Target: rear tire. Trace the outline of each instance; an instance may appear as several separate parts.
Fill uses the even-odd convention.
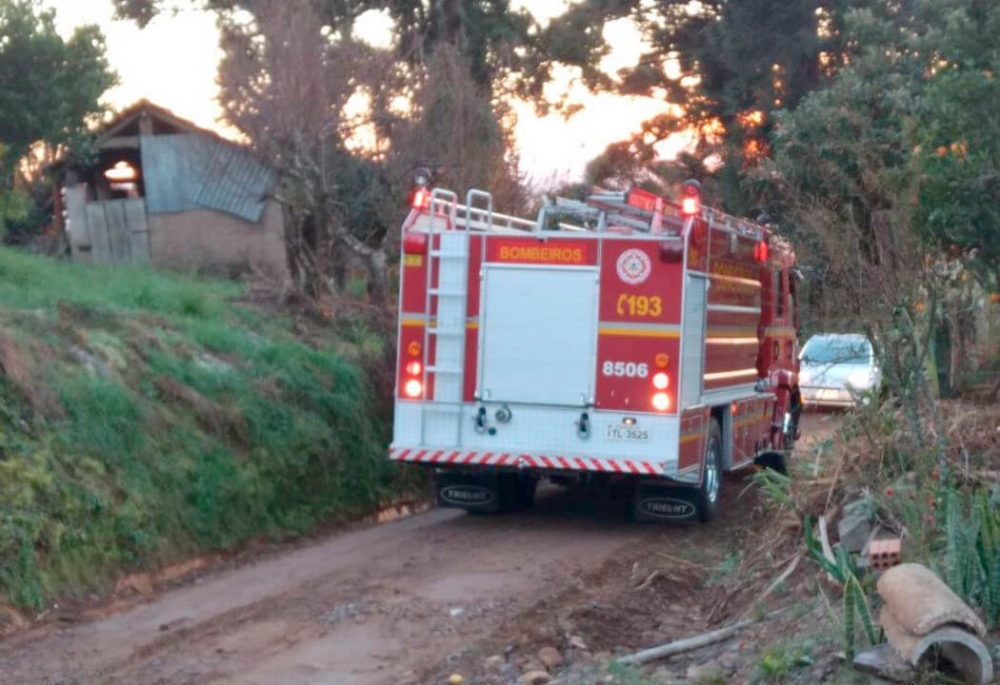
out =
[[[499,477],[499,483],[500,509],[506,511],[517,511],[530,508],[534,501],[538,478],[522,473],[501,473]]]
[[[517,502],[518,508],[525,509],[530,508],[534,502],[538,483],[538,479],[533,477],[527,477],[519,480],[517,491]]]
[[[697,496],[698,504],[698,517],[703,522],[708,522],[714,519],[718,511],[722,487],[722,439],[721,430],[718,420],[713,417],[710,422],[705,447],[703,473]]]

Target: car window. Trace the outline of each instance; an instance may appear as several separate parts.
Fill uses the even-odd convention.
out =
[[[852,364],[867,363],[871,360],[871,346],[867,340],[850,338],[817,337],[810,340],[803,350],[802,361],[809,363],[827,364],[848,363]]]

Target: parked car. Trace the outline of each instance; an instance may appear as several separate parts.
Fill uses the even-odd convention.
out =
[[[800,353],[800,369],[799,382],[804,406],[852,407],[867,399],[868,394],[881,384],[881,372],[876,361],[873,347],[867,338],[860,334],[819,334],[810,338]]]

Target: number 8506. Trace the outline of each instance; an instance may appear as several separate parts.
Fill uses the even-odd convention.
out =
[[[602,375],[610,377],[615,377],[644,378],[648,377],[649,371],[648,364],[644,363],[617,361],[605,361],[602,365]]]

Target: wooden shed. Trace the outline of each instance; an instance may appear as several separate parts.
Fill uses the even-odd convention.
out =
[[[228,274],[252,268],[283,277],[287,272],[282,210],[270,196],[277,179],[275,171],[244,148],[146,101],[140,101],[100,129],[92,164],[65,164],[61,170],[59,203],[72,258],[85,261],[121,263],[147,263],[155,266]]]

